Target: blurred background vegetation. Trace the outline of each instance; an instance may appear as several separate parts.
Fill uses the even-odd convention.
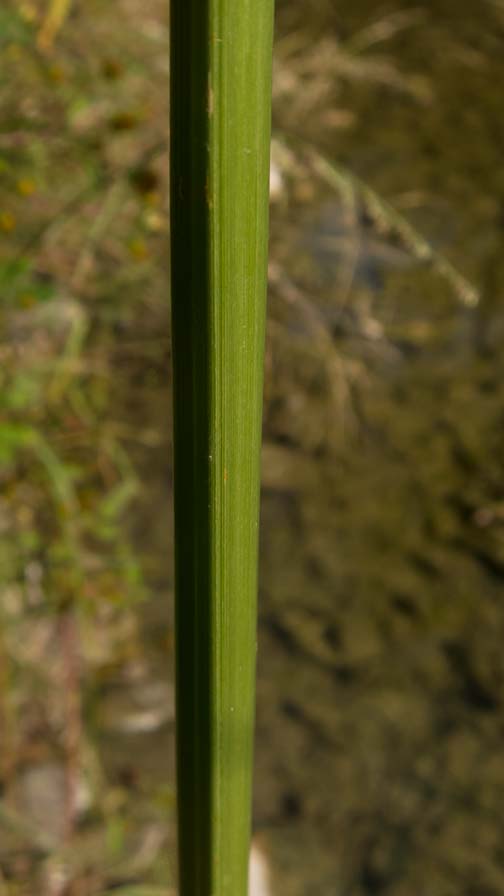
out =
[[[272,159],[270,297],[266,362],[255,826],[257,842],[270,860],[273,892],[287,896],[501,896],[504,886],[501,810],[504,792],[502,748],[504,520],[502,302],[504,6],[484,0],[463,11],[454,0],[376,3],[371,0],[277,0]],[[168,3],[164,0],[3,0],[0,23],[0,896],[169,896],[174,890],[170,325],[168,283]]]

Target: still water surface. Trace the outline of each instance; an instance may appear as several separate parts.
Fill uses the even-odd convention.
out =
[[[287,195],[273,206],[272,237],[273,278],[266,392],[255,825],[271,858],[276,893],[317,896],[495,896],[504,892],[504,851],[502,846],[504,630],[503,305],[504,116],[504,5],[482,0],[463,6],[450,0],[395,4],[342,0],[336,4],[279,4],[274,126],[278,142],[295,137],[335,164],[349,184],[352,176],[401,215],[480,295],[475,307],[434,262],[420,259],[392,222],[356,190],[334,190],[308,167],[302,173],[283,161]],[[289,70],[296,84],[289,97],[286,75]]]

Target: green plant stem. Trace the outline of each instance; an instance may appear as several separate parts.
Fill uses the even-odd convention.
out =
[[[176,602],[176,636],[179,869],[181,896],[245,896],[247,888],[254,702],[259,474],[267,256],[268,190],[273,0],[171,0],[171,180]]]

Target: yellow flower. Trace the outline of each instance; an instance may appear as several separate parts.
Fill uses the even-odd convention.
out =
[[[133,258],[137,261],[143,261],[147,258],[149,253],[148,248],[144,240],[140,238],[136,238],[131,240],[128,247],[129,251]]]
[[[149,231],[158,232],[165,230],[167,223],[164,217],[158,211],[150,210],[144,214],[143,218],[145,226]]]
[[[16,187],[19,194],[25,197],[28,197],[32,195],[36,192],[36,185],[33,179],[27,177],[25,178],[20,178],[17,182]]]
[[[16,221],[12,213],[8,212],[0,212],[0,229],[7,233],[13,231],[16,226]]]

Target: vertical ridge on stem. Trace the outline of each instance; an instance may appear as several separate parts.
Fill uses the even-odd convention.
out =
[[[177,737],[180,896],[245,896],[247,887],[254,704],[259,476],[267,255],[269,155],[273,0],[171,0],[171,220],[175,490]]]

